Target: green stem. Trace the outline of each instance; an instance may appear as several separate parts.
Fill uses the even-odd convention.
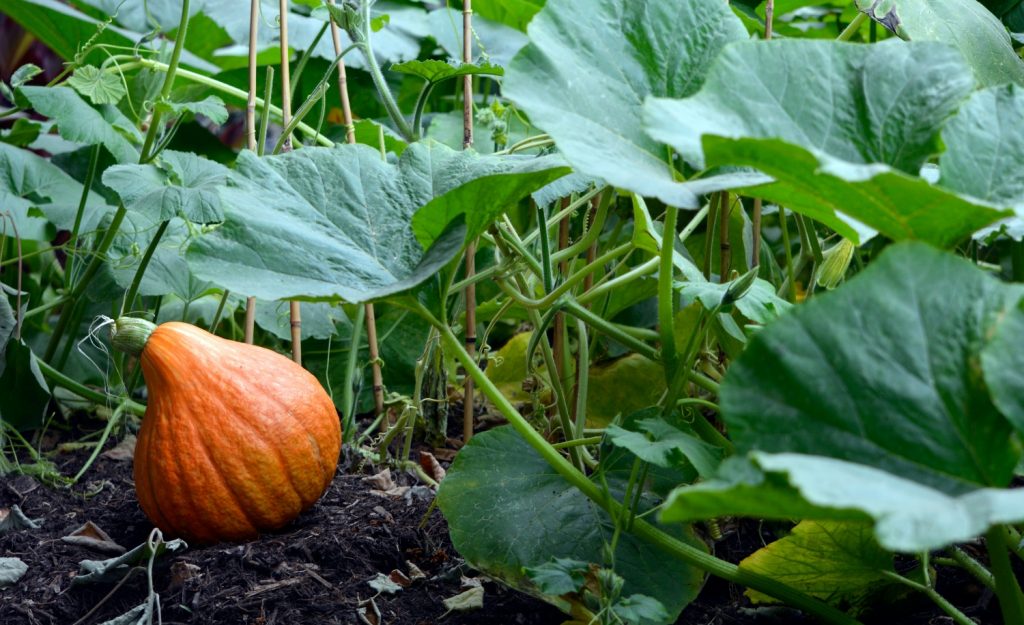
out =
[[[925,594],[931,600],[958,625],[978,625],[931,587],[917,582],[907,578],[892,571],[882,571],[883,575],[901,584]]]
[[[42,374],[56,385],[71,391],[83,398],[105,406],[112,401],[117,401],[117,399],[89,388],[61,373],[42,360],[36,359]],[[146,407],[128,398],[125,402],[126,409],[138,416],[144,416]]]
[[[837,41],[849,41],[855,33],[857,33],[864,22],[869,16],[865,13],[859,12],[850,23],[837,37]]]
[[[677,363],[675,336],[674,302],[675,298],[673,288],[674,268],[673,264],[674,246],[678,208],[673,206],[667,206],[662,236],[658,280],[658,294],[657,303],[659,330],[661,337],[661,352],[666,378],[670,380],[674,376]]]
[[[1024,282],[1024,240],[1020,241],[1010,241],[1011,253],[1011,272],[1012,280],[1016,282]]]
[[[322,26],[312,41],[303,52],[296,64],[295,68],[290,77],[291,83],[290,92],[292,101],[294,100],[296,91],[302,74],[313,52],[318,45],[330,24],[330,19],[322,25]],[[324,73],[329,75],[333,67]]]
[[[789,286],[788,291],[783,291],[787,299],[792,303],[796,302],[795,279],[795,273],[793,265],[793,258],[789,232],[785,209],[781,204],[778,208],[778,212],[786,264],[787,280]]]
[[[105,254],[116,236],[120,226],[125,217],[127,210],[122,203],[117,209],[103,238],[98,245],[89,263],[80,278],[70,292],[68,299],[73,302],[77,302],[103,263]],[[64,332],[69,324],[73,306],[65,306],[45,350],[43,360],[50,361],[53,357]]]
[[[668,534],[643,520],[638,519],[633,523],[632,532],[646,542],[660,548],[673,557],[732,583],[752,588],[837,625],[859,625],[858,621],[818,600],[774,579],[739,568]],[[454,356],[463,364],[467,373],[473,377],[478,387],[524,439],[555,471],[614,518],[621,514],[623,505],[607,496],[600,488],[579,471],[532,427],[475,363],[458,338],[446,325],[440,322],[421,304],[417,304],[418,312],[437,329]]]
[[[529,308],[546,309],[554,305],[557,300],[567,293],[575,286],[584,281],[586,276],[598,270],[606,263],[632,250],[634,245],[630,242],[621,245],[606,252],[592,262],[572,274],[542,299],[529,298],[519,293],[510,292],[509,294],[519,303],[525,307]]]
[[[413,123],[412,128],[418,138],[422,133],[422,117],[426,104],[435,84],[435,83],[428,81],[423,86],[415,104],[414,110]]]
[[[106,425],[99,440],[96,444],[90,456],[78,472],[72,479],[72,483],[77,483],[92,465],[101,452],[112,431],[120,421],[123,414],[126,408],[125,404],[120,404],[114,411],[108,420]]]
[[[261,103],[257,97],[256,102],[261,106],[261,112],[256,155],[263,156],[265,153],[266,142],[270,116],[270,112],[273,90],[274,67],[268,64],[265,74],[265,80],[264,97]]]
[[[101,143],[96,143],[91,152],[86,177],[83,183],[83,189],[72,230],[66,249],[69,255],[68,268],[65,274],[65,289],[69,286],[73,278],[75,266],[78,254],[76,247],[81,224],[89,195],[95,178],[100,153]]]
[[[989,554],[990,562],[995,579],[998,598],[1005,625],[1024,625],[1024,601],[1009,558],[1006,530],[1003,526],[998,525],[991,528],[986,534],[986,546]]]
[[[206,86],[225,94],[233,97],[242,102],[246,101],[248,97],[247,92],[212,78],[179,67],[176,72],[177,77]],[[333,147],[335,143],[317,132],[316,128],[304,123],[299,123],[295,129],[314,139],[320,145],[327,147]],[[168,65],[151,59],[138,59],[132,63],[124,65],[121,69],[139,67],[162,71],[168,71]],[[267,106],[268,98],[256,98],[256,105],[261,108],[266,107],[270,114],[279,120],[283,119],[283,113],[281,108],[271,104]]]
[[[954,546],[949,549],[949,553],[953,561],[971,574],[983,584],[994,592],[997,591],[994,575],[980,563],[957,546]]]
[[[350,442],[354,440],[355,432],[355,391],[354,387],[356,373],[358,369],[358,358],[360,349],[361,337],[365,321],[365,306],[359,305],[356,309],[355,319],[353,320],[349,351],[343,378],[342,399],[342,428],[344,440]]]
[[[180,20],[171,56],[160,95],[161,101],[168,100],[171,93],[176,72],[178,68],[188,29],[190,0],[182,0]],[[139,162],[147,162],[152,158],[151,150],[160,129],[160,118],[162,114],[160,107],[154,107],[148,132],[145,138]]]
[[[133,279],[125,298],[122,313],[129,312],[134,310],[134,305],[141,283],[144,274],[169,224],[169,220],[164,220],[160,224],[152,239],[147,247],[134,275]]]
[[[349,33],[354,42],[361,44],[361,48],[369,72],[380,97],[389,116],[402,136],[406,141],[411,142],[418,138],[402,114],[382,73],[373,51],[371,40],[371,25],[370,0],[361,0],[362,20],[358,30],[350,31]]]

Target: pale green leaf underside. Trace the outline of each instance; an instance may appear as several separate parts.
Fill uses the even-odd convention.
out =
[[[863,242],[875,230],[897,241],[908,239],[924,241],[946,249],[964,240],[977,230],[1014,214],[1010,207],[993,205],[981,200],[958,194],[884,165],[855,165],[776,139],[731,139],[711,136],[704,138],[704,153],[709,163],[739,165],[754,167],[774,177],[777,182],[740,189],[741,193],[761,198],[804,214],[826,225],[855,242]]]
[[[979,488],[960,495],[952,495],[872,467],[827,457],[789,453],[773,454],[756,452],[751,455],[752,466],[731,462],[724,465],[719,478],[677,489],[669,497],[661,517],[663,521],[684,521],[733,515],[758,518],[873,521],[875,536],[882,546],[892,551],[914,553],[942,548],[955,543],[968,541],[982,534],[992,525],[1024,521],[1024,491],[1016,489]]]

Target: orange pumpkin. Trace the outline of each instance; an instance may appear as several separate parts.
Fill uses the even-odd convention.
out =
[[[331,483],[337,465],[341,442],[340,422],[332,401],[314,376],[290,359],[267,349],[221,338],[189,324],[172,322],[156,325],[142,319],[120,318],[114,324],[111,341],[116,348],[139,355],[149,398],[134,454],[134,476],[139,503],[150,520],[164,532],[202,543],[251,539],[261,532],[282,527],[315,502]]]

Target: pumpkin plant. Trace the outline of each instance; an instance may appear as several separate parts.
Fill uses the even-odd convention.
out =
[[[164,532],[202,543],[249,539],[261,532],[280,528],[314,503],[333,480],[341,445],[341,427],[333,402],[314,376],[293,361],[266,348],[223,339],[192,325],[174,322],[157,325],[140,318],[121,317],[112,324],[111,343],[118,349],[139,357],[149,397],[134,456],[134,475],[139,502],[146,515]]]

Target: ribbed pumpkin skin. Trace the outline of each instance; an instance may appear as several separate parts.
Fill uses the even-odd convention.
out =
[[[171,322],[156,327],[141,353],[141,365],[150,395],[134,455],[134,476],[138,499],[143,510],[161,531],[199,543],[244,540],[286,524],[318,499],[333,479],[341,446],[340,423],[333,403],[314,376],[289,359],[267,349],[223,339],[188,324]]]

